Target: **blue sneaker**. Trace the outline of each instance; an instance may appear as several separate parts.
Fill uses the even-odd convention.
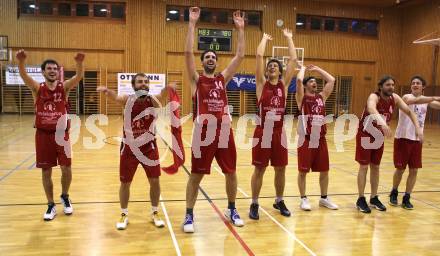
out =
[[[194,233],[194,219],[193,221],[194,216],[191,214],[186,214],[185,219],[183,225],[183,231],[186,233]]]
[[[236,209],[235,208],[233,209],[227,209],[224,214],[227,219],[234,225],[238,227],[240,227],[244,226],[244,222],[240,217]]]
[[[253,203],[250,205],[249,218],[256,220],[260,219],[259,218],[259,214],[258,209],[259,211],[259,205],[255,203]]]

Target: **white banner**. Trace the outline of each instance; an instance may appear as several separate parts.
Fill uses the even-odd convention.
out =
[[[134,94],[134,90],[133,90],[131,82],[132,78],[137,74],[135,73],[119,73],[117,74],[118,78],[118,95],[120,95],[124,94],[129,95]],[[149,79],[149,93],[152,95],[158,95],[165,86],[165,74],[151,74],[145,73]]]
[[[18,66],[7,66],[6,69],[6,85],[23,85],[25,84],[21,77],[19,73]],[[45,81],[44,77],[41,72],[41,68],[38,66],[26,66],[26,71],[31,78],[40,83],[44,82]]]

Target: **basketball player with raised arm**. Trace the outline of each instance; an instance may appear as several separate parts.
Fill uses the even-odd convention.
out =
[[[297,85],[295,97],[300,110],[300,114],[298,122],[298,130],[299,138],[297,151],[298,167],[299,172],[298,177],[298,185],[301,197],[300,204],[300,208],[305,211],[311,211],[311,206],[306,195],[306,176],[309,171],[320,173],[319,178],[321,197],[319,201],[319,205],[336,211],[339,207],[328,198],[329,170],[329,157],[327,144],[325,135],[327,131],[325,121],[325,114],[326,116],[325,105],[326,101],[331,94],[334,88],[335,81],[334,77],[324,70],[319,67],[312,65],[306,67],[302,66],[297,77]],[[321,92],[317,93],[317,86],[316,77],[310,76],[304,79],[305,71],[317,72],[323,77],[326,82]]]
[[[156,96],[149,94],[149,78],[143,73],[138,73],[132,79],[132,86],[135,94],[131,95],[117,95],[116,92],[105,87],[98,87],[97,91],[103,92],[111,99],[117,102],[124,107],[123,141],[121,143],[119,173],[120,171],[120,187],[119,194],[121,210],[121,216],[119,221],[116,225],[117,229],[122,230],[126,229],[129,222],[128,217],[128,205],[130,193],[130,187],[135,173],[139,164],[141,164],[147,176],[150,186],[151,215],[151,219],[156,227],[164,227],[165,225],[159,214],[160,184],[159,179],[161,172],[159,161],[159,154],[155,136],[155,123],[157,116],[155,108],[159,108],[160,104],[159,100],[163,95],[166,90],[162,90],[160,95]]]
[[[199,185],[204,175],[210,174],[212,162],[214,157],[225,175],[226,189],[228,200],[228,208],[224,214],[234,226],[243,226],[244,224],[236,209],[235,204],[237,189],[236,164],[236,149],[233,135],[226,91],[226,85],[232,78],[244,58],[245,49],[244,30],[244,13],[236,10],[232,16],[238,33],[236,53],[226,69],[215,75],[215,70],[217,66],[217,55],[215,51],[207,50],[200,55],[203,68],[203,72],[200,76],[197,71],[193,52],[195,27],[200,15],[201,10],[197,7],[191,7],[189,11],[189,23],[185,48],[186,71],[189,76],[194,105],[194,125],[192,147],[192,162],[191,173],[187,184],[186,195],[186,214],[183,226],[184,232],[190,233],[194,232],[194,217],[193,210],[197,197]],[[202,137],[204,140],[202,145]]]
[[[19,50],[16,54],[20,75],[27,87],[31,90],[34,101],[35,109],[35,124],[36,132],[35,136],[36,156],[36,167],[42,169],[42,181],[48,204],[47,210],[44,214],[44,220],[49,221],[54,219],[56,215],[56,209],[53,194],[52,168],[60,164],[62,174],[61,178],[62,192],[60,198],[63,205],[65,214],[70,216],[73,212],[73,208],[68,194],[72,179],[70,147],[69,133],[67,120],[68,104],[68,95],[71,90],[76,87],[83,77],[84,70],[83,63],[85,55],[78,52],[74,58],[76,63],[76,74],[70,79],[63,82],[59,81],[59,65],[55,60],[49,59],[45,60],[41,65],[41,69],[45,82],[40,84],[27,74],[25,67],[25,62],[28,54],[23,50]],[[64,145],[59,145],[56,140],[57,125],[60,121],[58,133],[64,134]],[[66,145],[70,149],[64,149]]]
[[[283,198],[285,183],[285,170],[288,163],[288,158],[287,139],[283,126],[288,88],[294,75],[297,62],[296,50],[294,45],[292,32],[288,29],[284,29],[283,33],[287,40],[289,53],[289,61],[287,65],[285,74],[283,76],[283,67],[280,61],[272,59],[264,66],[264,54],[266,46],[268,40],[272,40],[271,36],[264,33],[261,41],[257,49],[256,58],[256,89],[258,112],[258,119],[253,138],[258,140],[256,145],[252,147],[252,164],[255,166],[251,181],[252,193],[252,203],[250,206],[249,217],[258,221],[259,217],[258,208],[259,210],[258,198],[261,190],[264,174],[269,162],[274,167],[275,173],[274,183],[275,187],[276,197],[273,207],[279,210],[282,216],[290,217],[291,213],[287,208],[284,202]]]
[[[415,185],[417,176],[418,169],[422,167],[422,142],[415,136],[415,126],[411,123],[411,119],[401,111],[399,111],[399,119],[395,134],[394,145],[394,154],[393,152],[394,163],[396,170],[393,177],[393,187],[390,196],[390,205],[394,206],[398,206],[398,187],[402,179],[402,175],[408,165],[409,172],[406,184],[405,194],[403,197],[401,206],[405,209],[411,210],[414,208],[410,201],[410,195]],[[428,107],[435,109],[440,109],[440,97],[432,97],[422,96],[427,82],[420,76],[415,76],[411,78],[411,93],[403,95],[402,99],[416,115],[420,127],[423,131],[426,115]]]
[[[369,96],[359,124],[358,131],[356,137],[356,154],[355,159],[359,164],[359,169],[357,181],[359,197],[356,203],[356,207],[360,212],[367,213],[372,212],[366,201],[364,194],[368,169],[370,166],[370,179],[371,187],[370,206],[375,208],[380,211],[386,211],[386,207],[382,204],[377,195],[379,182],[379,170],[384,148],[384,137],[391,137],[391,130],[389,126],[394,109],[397,107],[406,115],[410,117],[411,121],[415,126],[415,136],[423,141],[423,133],[419,125],[416,115],[412,112],[408,106],[398,95],[394,93],[394,89],[395,81],[393,77],[387,75],[380,79],[378,86],[378,90]]]

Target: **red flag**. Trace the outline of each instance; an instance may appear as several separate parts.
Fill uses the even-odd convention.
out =
[[[169,86],[168,90],[170,105],[171,126],[172,138],[172,147],[173,157],[174,163],[170,166],[166,167],[162,167],[162,170],[168,174],[173,174],[177,173],[179,167],[182,166],[185,160],[185,154],[182,139],[182,129],[180,121],[180,113],[179,109],[180,105],[180,99],[175,89],[174,89]]]

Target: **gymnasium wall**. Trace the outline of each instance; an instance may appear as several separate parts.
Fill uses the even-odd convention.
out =
[[[428,84],[440,85],[440,64],[437,64],[437,77],[436,81],[432,81],[433,54],[434,48],[432,45],[422,44],[413,44],[412,42],[417,39],[434,32],[438,33],[429,38],[436,38],[440,37],[440,0],[432,0],[421,6],[412,6],[403,10],[402,17],[402,29],[401,52],[400,72],[399,74],[400,82],[404,84],[409,84],[409,79],[415,74],[420,74],[427,80]]]
[[[115,72],[120,71],[133,72],[142,71],[168,73],[166,71],[181,72],[183,83],[183,112],[187,113],[191,110],[190,92],[184,71],[183,50],[187,24],[179,22],[165,22],[166,5],[202,6],[207,7],[252,10],[259,10],[263,12],[262,29],[246,27],[246,58],[240,68],[240,72],[253,73],[255,69],[254,55],[263,31],[274,36],[274,40],[268,44],[266,54],[270,56],[272,45],[286,45],[280,29],[275,26],[276,19],[284,19],[285,26],[295,29],[296,13],[341,17],[372,19],[380,20],[378,40],[327,32],[295,33],[295,46],[305,48],[306,63],[313,63],[319,65],[333,74],[344,76],[353,76],[352,112],[360,114],[369,93],[375,89],[378,76],[386,73],[405,78],[407,74],[403,70],[409,69],[408,74],[418,70],[418,67],[409,67],[401,60],[402,50],[405,46],[404,40],[412,40],[413,35],[401,27],[408,22],[402,13],[417,19],[418,15],[431,7],[424,7],[414,11],[395,8],[380,8],[335,4],[323,2],[314,2],[307,0],[260,0],[244,1],[202,0],[195,1],[185,0],[126,0],[127,16],[125,24],[75,21],[51,21],[33,18],[17,18],[17,0],[0,0],[0,13],[2,20],[0,27],[1,34],[9,35],[9,44],[15,49],[24,48],[29,51],[29,64],[38,64],[46,57],[55,58],[68,69],[74,69],[73,54],[80,50],[87,54],[86,69],[104,72]],[[220,54],[219,69],[224,68],[235,52],[235,35],[234,33],[232,54]],[[410,28],[417,34],[421,30],[413,24]],[[430,19],[439,19],[433,12]],[[429,30],[429,22],[425,22],[426,30]],[[100,76],[103,83],[108,76]],[[420,50],[411,50],[418,54]]]

